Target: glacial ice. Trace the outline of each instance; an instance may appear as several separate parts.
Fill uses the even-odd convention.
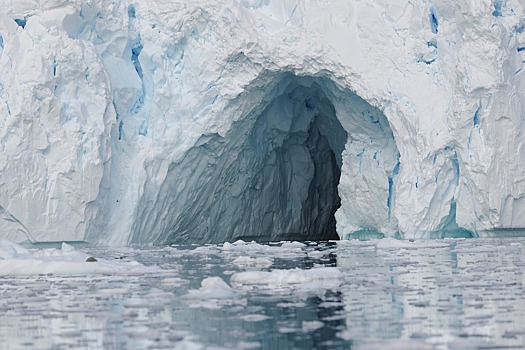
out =
[[[61,249],[53,248],[35,248],[37,247],[26,248],[8,240],[4,239],[0,241],[0,276],[33,276],[41,274],[64,275],[83,275],[106,274],[142,274],[155,272],[159,274],[162,270],[154,266],[145,266],[135,261],[112,261],[107,259],[95,258],[69,244],[65,243],[60,244]]]
[[[524,117],[525,10],[522,1],[462,0],[349,2],[344,0],[223,0],[183,1],[85,0],[42,2],[22,0],[0,2],[0,236],[15,241],[84,241],[112,245],[234,241],[239,238],[254,240],[355,238],[366,235],[407,238],[482,235],[488,230],[512,230],[525,228],[525,149],[523,145]]]

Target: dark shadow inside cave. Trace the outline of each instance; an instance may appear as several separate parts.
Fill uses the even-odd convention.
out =
[[[321,130],[327,131],[326,119],[339,126],[333,109],[323,109],[316,112],[306,130],[296,130],[287,134],[280,146],[272,149],[271,145],[261,146],[267,151],[261,171],[253,177],[256,188],[263,189],[263,200],[259,201],[259,206],[251,211],[257,211],[264,231],[253,234],[249,232],[234,239],[265,241],[294,240],[334,240],[339,239],[336,229],[335,213],[340,206],[340,198],[338,194],[338,187],[341,171],[334,152],[328,141],[328,137]],[[263,139],[267,130],[268,122],[264,113],[252,131],[252,145],[272,141]],[[305,107],[314,110],[313,101],[305,100]],[[291,114],[292,124],[303,116]]]

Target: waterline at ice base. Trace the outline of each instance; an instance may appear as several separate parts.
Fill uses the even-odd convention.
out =
[[[468,237],[520,234],[525,226],[525,71],[525,6],[522,1],[395,1],[296,0],[132,1],[87,0],[42,2],[19,0],[0,2],[0,237],[16,242],[84,241],[101,246],[153,245],[247,241],[311,240],[315,241],[366,237],[415,238]]]

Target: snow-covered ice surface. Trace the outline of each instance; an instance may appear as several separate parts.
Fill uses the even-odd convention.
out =
[[[86,247],[21,247],[4,242],[1,256],[6,260],[22,259],[26,267],[23,274],[9,273],[0,268],[0,349],[198,349],[215,348],[238,349],[488,349],[523,349],[525,345],[525,238],[488,238],[405,241],[385,240],[261,244],[240,242],[200,246],[177,246],[149,249],[128,248],[111,250]],[[80,271],[73,265],[56,273],[40,270],[41,261],[62,263],[73,254],[97,258],[99,262],[82,262],[90,267],[107,260],[108,269],[103,271]],[[130,264],[136,268],[128,270],[119,268]]]

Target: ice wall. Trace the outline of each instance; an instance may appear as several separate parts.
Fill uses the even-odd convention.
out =
[[[0,2],[0,234],[13,240],[87,240],[103,244],[156,243],[198,240],[218,241],[242,236],[275,238],[284,233],[308,235],[317,230],[333,235],[333,225],[342,238],[369,231],[411,237],[464,229],[479,235],[488,230],[525,228],[525,150],[523,146],[524,108],[525,10],[521,1],[371,1],[317,0],[113,1],[107,0],[42,2],[22,0]]]

